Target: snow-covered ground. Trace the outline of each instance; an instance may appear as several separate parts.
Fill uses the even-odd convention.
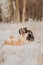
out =
[[[0,65],[43,65],[43,22],[34,22],[33,20],[29,20],[29,22],[23,23],[6,23],[8,24],[4,23],[0,23]],[[6,41],[11,41],[10,36],[12,36],[17,37],[13,39],[14,41],[19,39],[20,35],[19,36],[19,32],[18,32],[21,27],[26,27],[32,31],[34,35],[35,38],[34,41],[26,43],[25,43],[21,46],[17,45],[19,46],[5,45],[3,44],[5,40]]]

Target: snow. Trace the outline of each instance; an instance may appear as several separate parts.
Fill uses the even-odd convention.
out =
[[[25,22],[21,23],[0,23],[0,65],[43,65],[43,22],[36,22],[32,20],[29,20],[29,22],[23,23]],[[18,32],[21,27],[26,27],[31,30],[32,30],[33,34],[34,34],[35,40],[31,42],[26,43],[26,42],[21,46],[22,45],[18,46],[20,45],[16,46],[8,45],[4,45],[3,42],[7,40],[7,41],[11,41],[10,36],[14,36],[16,38],[12,39],[15,40],[15,41],[19,39],[20,35],[19,36],[19,32]]]

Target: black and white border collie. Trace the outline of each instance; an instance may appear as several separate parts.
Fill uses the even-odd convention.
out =
[[[30,41],[34,41],[34,39],[33,32],[31,30],[27,30],[27,28],[20,28],[19,30],[19,34],[23,36],[24,34],[24,37],[26,33],[27,34],[26,39],[26,40]]]

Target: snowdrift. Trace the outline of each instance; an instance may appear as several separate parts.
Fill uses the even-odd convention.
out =
[[[23,23],[13,23],[15,24],[11,23],[10,24],[8,23],[0,23],[0,65],[43,65],[43,22],[33,22],[31,19],[29,22]],[[28,42],[27,44],[26,39],[25,41],[23,37],[24,43],[23,45],[19,45],[20,44],[16,45],[11,46],[13,45],[5,45],[4,42],[6,41],[11,42],[13,38],[13,41],[17,41],[18,40],[20,36],[18,31],[21,27],[24,28],[22,27],[27,27],[29,29],[33,32],[35,38],[33,42]],[[21,42],[19,43],[21,44]]]

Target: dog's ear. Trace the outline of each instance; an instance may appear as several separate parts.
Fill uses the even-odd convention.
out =
[[[21,34],[22,28],[19,29],[19,34]]]
[[[20,31],[19,29],[19,33],[20,35]]]

